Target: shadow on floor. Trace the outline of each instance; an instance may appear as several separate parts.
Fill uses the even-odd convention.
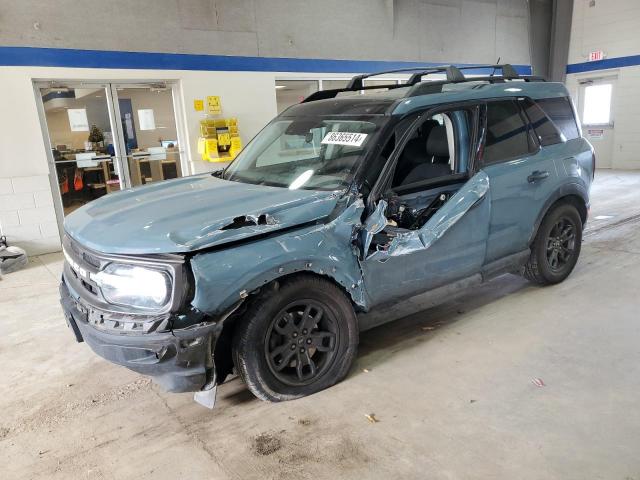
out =
[[[408,302],[407,306],[402,308],[400,315],[397,305],[389,308],[389,322],[362,333],[360,337],[359,358],[367,357],[367,367],[372,367],[389,356],[414,344],[435,339],[443,328],[453,326],[458,322],[464,319],[472,320],[468,314],[482,307],[526,288],[535,288],[523,278],[515,275],[505,275],[474,288],[463,291],[454,298],[450,300],[435,306],[420,304],[420,297],[415,297]],[[383,310],[377,312],[377,315],[384,314]]]
[[[361,334],[357,362],[358,368],[353,368],[350,376],[362,374],[362,368],[374,368],[394,354],[419,343],[436,339],[443,327],[452,326],[463,319],[472,320],[467,314],[482,307],[526,288],[535,288],[523,278],[515,275],[504,275],[487,283],[459,293],[456,297],[444,303],[435,306],[421,301],[419,296],[383,309],[377,309],[375,315],[388,315],[388,323],[376,327]],[[239,405],[256,400],[236,375],[225,382],[224,393],[221,397],[232,406]]]

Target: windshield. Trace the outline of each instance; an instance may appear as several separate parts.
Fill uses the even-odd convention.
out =
[[[368,146],[373,144],[373,138],[380,128],[385,117],[369,115],[341,117],[317,116],[279,117],[264,128],[225,171],[223,176],[226,180],[296,189],[323,190],[337,190],[348,186],[353,179],[353,175]]]

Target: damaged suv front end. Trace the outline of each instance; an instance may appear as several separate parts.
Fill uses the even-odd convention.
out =
[[[348,291],[356,306],[366,302],[353,239],[365,204],[351,188],[351,173],[362,159],[364,148],[353,148],[346,164],[334,171],[335,161],[324,174],[312,165],[288,173],[288,179],[273,165],[267,178],[253,178],[254,168],[238,168],[232,173],[199,175],[116,193],[93,202],[66,217],[63,245],[65,263],[60,292],[66,319],[79,342],[85,341],[99,356],[150,377],[170,392],[196,392],[196,400],[210,408],[215,400],[215,388],[231,371],[231,333],[223,329],[229,316],[241,314],[246,298],[271,285],[274,280],[303,271],[330,277]],[[243,153],[246,159],[265,149],[264,139],[292,142],[304,139],[313,125],[349,122],[352,130],[367,128],[370,135],[390,118],[379,114],[372,116],[342,117],[336,120],[318,115],[276,119]]]
[[[211,347],[220,331],[219,323],[186,304],[189,289],[188,272],[184,257],[180,255],[138,256],[108,255],[86,249],[66,235],[63,242],[65,261],[62,281],[60,287],[61,301],[67,321],[79,342],[85,341],[97,354],[108,360],[145,375],[150,375],[168,391],[176,392],[200,390],[214,384],[215,376]]]

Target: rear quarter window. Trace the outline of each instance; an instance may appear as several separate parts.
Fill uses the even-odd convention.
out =
[[[531,143],[528,131],[528,127],[523,118],[519,105],[513,100],[487,102],[487,130],[483,158],[483,163],[487,165],[501,162],[528,155],[531,149]]]
[[[542,146],[547,146],[565,142],[566,138],[565,136],[554,123],[545,113],[539,105],[529,98],[525,98],[522,102],[523,108]]]
[[[570,100],[566,97],[540,99],[536,101],[537,103],[563,134],[568,141],[579,137],[579,131]]]

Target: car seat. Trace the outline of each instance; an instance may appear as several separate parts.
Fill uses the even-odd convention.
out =
[[[418,136],[408,141],[402,153],[395,172],[393,185],[400,185],[405,177],[417,166],[424,163],[428,160],[426,149],[426,145],[429,135],[433,128],[439,126],[438,122],[434,120],[428,120],[421,125],[417,132]]]
[[[412,168],[403,180],[401,185],[405,185],[448,175],[452,173],[449,163],[450,159],[446,127],[438,125],[431,129],[425,145],[423,145],[423,151],[422,162]]]

